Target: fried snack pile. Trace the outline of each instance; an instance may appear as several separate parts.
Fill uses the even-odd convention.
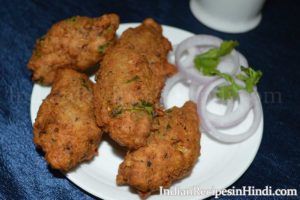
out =
[[[57,72],[51,92],[43,102],[39,110],[34,126],[34,143],[45,152],[45,158],[52,168],[66,172],[75,167],[82,162],[92,159],[97,153],[98,146],[101,138],[101,133],[99,128],[97,127],[94,114],[92,89],[93,85],[86,75],[77,72],[70,69],[62,69]]]
[[[85,161],[91,160],[96,154],[103,132],[108,132],[111,138],[128,149],[128,153],[119,167],[117,178],[117,185],[128,184],[137,190],[143,199],[161,187],[169,187],[172,182],[189,174],[196,162],[200,154],[200,143],[199,120],[196,109],[196,105],[190,101],[181,108],[175,107],[164,112],[159,104],[160,94],[166,78],[176,72],[175,67],[167,62],[167,54],[172,48],[170,43],[162,34],[162,27],[151,19],[146,19],[139,27],[127,29],[117,42],[115,34],[119,24],[119,17],[112,13],[98,18],[78,17],[73,17],[55,24],[44,37],[38,40],[28,66],[33,72],[33,80],[45,85],[52,85],[52,90],[40,107],[33,129],[34,135],[34,143],[45,152],[45,158],[52,168],[65,172],[69,171]],[[94,85],[85,74],[80,73],[100,62],[100,68],[96,75],[96,84]]]
[[[131,149],[136,149],[146,144],[146,140],[149,134],[153,116],[154,113],[159,104],[160,92],[164,85],[165,78],[175,72],[174,66],[168,63],[166,58],[169,50],[172,48],[170,42],[162,36],[162,29],[153,19],[146,19],[143,24],[136,28],[131,28],[125,31],[115,46],[108,50],[104,57],[99,70],[96,75],[96,83],[94,92],[95,100],[95,111],[97,124],[104,129],[110,134],[111,138],[121,145]]]
[[[169,187],[173,181],[181,178],[189,174],[191,171],[200,154],[200,141],[199,122],[195,104],[189,101],[181,108],[175,107],[165,112],[163,116],[155,118],[152,127],[151,133],[147,141],[147,145],[127,154],[122,164],[120,165],[117,177],[117,181],[118,185],[127,184],[137,189],[141,197],[146,197],[152,192],[159,190],[159,186]]]
[[[102,58],[106,50],[115,40],[115,33],[119,25],[119,17],[114,14],[108,14],[97,18],[92,18],[76,16],[59,22],[53,25],[45,36],[37,40],[33,54],[28,64],[28,68],[33,71],[33,80],[45,85],[51,85],[59,68],[71,68],[78,71],[84,71],[98,63]]]

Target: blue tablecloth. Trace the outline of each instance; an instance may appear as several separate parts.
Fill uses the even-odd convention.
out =
[[[237,189],[243,186],[255,186],[262,189],[267,185],[277,188],[297,188],[299,193],[300,175],[300,119],[300,97],[299,93],[300,81],[300,38],[300,19],[299,2],[290,0],[283,1],[279,0],[268,1],[263,11],[263,19],[259,27],[254,30],[244,34],[227,34],[211,30],[198,22],[191,13],[188,0],[179,0],[175,1],[167,0],[146,0],[142,1],[124,0],[88,0],[84,1],[76,0],[33,0],[29,1],[19,0],[0,0],[0,123],[0,199],[88,199],[95,198],[70,182],[62,175],[48,168],[41,154],[37,152],[32,141],[33,136],[30,115],[30,98],[33,85],[30,78],[31,74],[26,68],[26,64],[31,54],[35,39],[43,35],[52,24],[62,19],[76,15],[98,16],[110,12],[114,12],[120,15],[121,22],[139,22],[148,17],[152,17],[161,23],[181,28],[196,33],[212,34],[227,39],[237,39],[241,44],[238,49],[247,57],[250,64],[263,71],[264,75],[259,87],[260,93],[264,95],[273,92],[281,95],[281,102],[278,98],[272,103],[268,95],[262,97],[265,121],[263,138],[261,146],[255,160],[247,171],[234,185]],[[238,199],[242,197],[234,197]]]

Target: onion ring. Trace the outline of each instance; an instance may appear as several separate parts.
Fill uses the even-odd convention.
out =
[[[189,99],[192,101],[196,103],[197,99],[197,98],[199,94],[203,88],[203,85],[200,85],[196,83],[192,82],[191,83],[189,87]]]
[[[204,49],[208,50],[209,48],[207,47],[218,47],[222,43],[221,39],[213,36],[205,35],[197,35],[189,38],[180,43],[177,47],[175,51],[175,62],[178,67],[179,71],[186,77],[191,80],[197,82],[201,84],[206,83],[210,81],[212,81],[216,79],[216,77],[211,76],[213,77],[204,76],[202,73],[195,69],[193,62],[193,60],[196,55],[196,54],[200,53],[204,51]],[[230,54],[232,56],[234,64],[233,63],[234,70],[233,68],[230,72],[231,75],[235,75],[239,68],[239,58],[238,53],[234,50],[232,50]],[[183,63],[182,59],[182,55],[187,51],[188,51],[188,53],[187,57]],[[201,45],[201,47],[200,51],[195,50],[196,47]],[[191,49],[192,47],[192,50],[188,50]]]
[[[170,78],[168,78],[162,91],[161,97],[162,96],[161,102],[166,109],[167,107],[167,98],[169,94],[169,93],[174,85],[175,85],[179,82],[183,80],[185,80],[185,78],[179,73],[178,73],[174,75]]]
[[[255,133],[260,123],[262,116],[262,110],[259,97],[257,93],[257,92],[250,93],[252,105],[254,112],[254,119],[249,129],[246,131],[242,133],[235,135],[229,135],[221,132],[216,129],[209,120],[207,116],[206,104],[209,95],[214,88],[220,84],[224,83],[224,80],[220,79],[219,79],[213,83],[215,84],[210,84],[205,87],[200,94],[198,98],[198,102],[199,102],[197,109],[200,116],[201,117],[202,127],[207,134],[220,141],[228,143],[234,143],[241,142],[245,140]]]

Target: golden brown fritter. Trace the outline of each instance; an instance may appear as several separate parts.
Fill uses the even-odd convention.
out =
[[[38,114],[34,124],[34,143],[45,152],[45,158],[51,166],[53,168],[63,171],[67,171],[75,167],[83,161],[91,160],[96,155],[102,134],[96,123],[94,114],[92,89],[93,85],[86,75],[80,73],[70,69],[60,69],[54,81],[52,91],[43,102],[38,112]]]
[[[59,22],[53,25],[49,30],[47,34],[38,40],[37,40],[33,54],[28,64],[28,68],[33,71],[33,80],[45,85],[51,85],[54,79],[58,68],[71,68],[78,71],[84,71],[91,67],[95,66],[102,58],[107,48],[113,44],[115,39],[115,33],[119,25],[119,17],[114,14],[109,14],[94,18],[76,16]]]
[[[95,111],[97,124],[105,129],[116,142],[131,149],[136,149],[146,144],[146,139],[148,136],[152,121],[152,116],[158,104],[161,90],[164,85],[165,77],[175,72],[175,67],[168,63],[166,58],[169,50],[171,50],[171,46],[168,40],[162,36],[162,30],[159,24],[151,19],[146,19],[142,25],[136,28],[131,28],[125,31],[116,45],[107,51],[100,68],[96,75],[96,83],[94,92],[95,100]]]
[[[160,185],[165,188],[170,186],[172,182],[189,174],[191,171],[200,154],[200,142],[199,121],[195,104],[190,101],[181,108],[175,107],[169,110],[165,111],[164,115],[156,118],[153,123],[151,133],[147,141],[147,145],[127,154],[124,161],[119,167],[119,171],[117,177],[117,185],[127,184],[137,189],[140,195],[144,197],[155,191],[159,190]]]

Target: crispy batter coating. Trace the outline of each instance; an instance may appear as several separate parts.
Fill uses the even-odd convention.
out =
[[[28,64],[28,68],[33,71],[33,80],[45,85],[51,85],[54,79],[58,68],[71,68],[78,71],[84,71],[91,67],[95,66],[102,58],[107,48],[113,44],[115,39],[115,33],[119,25],[119,17],[114,14],[109,14],[94,18],[76,16],[59,22],[53,25],[49,30],[47,34],[38,40],[37,40],[33,54]]]
[[[97,124],[105,129],[116,142],[131,149],[136,149],[146,144],[146,139],[148,136],[152,121],[152,116],[158,104],[162,87],[167,76],[175,72],[175,67],[168,63],[166,58],[168,51],[172,48],[170,42],[162,36],[162,29],[153,19],[146,19],[141,26],[135,28],[131,28],[125,31],[116,45],[107,51],[100,68],[96,75],[96,83],[94,92],[95,100],[95,111]]]
[[[127,154],[124,160],[119,167],[117,178],[117,185],[127,184],[137,189],[137,190],[142,197],[148,196],[152,192],[159,190],[159,186],[169,187],[172,182],[189,174],[191,171],[200,154],[200,142],[199,121],[195,104],[189,101],[181,108],[175,107],[165,112],[163,116],[155,118],[150,135],[147,142],[147,145]]]
[[[52,91],[43,102],[38,112],[38,114],[34,124],[34,143],[45,152],[45,158],[52,168],[63,171],[67,171],[75,167],[83,161],[91,160],[96,155],[102,134],[96,124],[93,105],[93,95],[92,90],[93,84],[86,75],[82,74],[70,69],[60,69],[54,81]]]

